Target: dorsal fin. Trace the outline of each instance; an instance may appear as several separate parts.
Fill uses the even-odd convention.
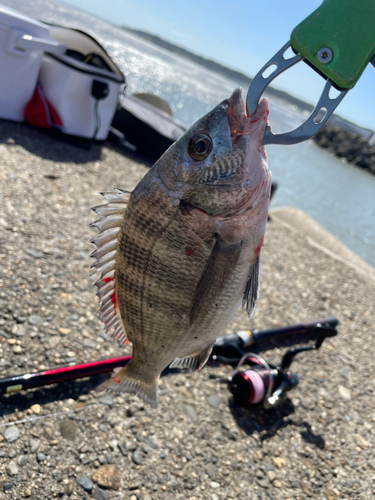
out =
[[[112,335],[119,343],[122,346],[127,343],[126,335],[122,321],[118,310],[115,289],[115,265],[116,251],[120,229],[123,222],[129,198],[131,193],[117,188],[114,192],[101,193],[109,203],[92,208],[101,218],[90,225],[99,229],[98,235],[90,241],[97,246],[91,256],[95,258],[95,263],[91,266],[101,273],[100,279],[96,282],[97,292],[101,305],[99,312],[99,317],[103,321],[107,333]]]

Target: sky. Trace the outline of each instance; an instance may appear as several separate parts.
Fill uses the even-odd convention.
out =
[[[321,4],[321,0],[238,0],[105,0],[65,0],[66,3],[116,24],[124,25],[154,33],[169,41],[249,75],[254,76],[261,67],[288,41],[293,28]],[[336,110],[338,114],[358,124],[375,130],[375,96],[371,93],[375,83],[375,68],[369,65],[354,89],[350,91]],[[273,81],[273,86],[287,92],[312,104],[316,104],[324,85],[324,80],[304,63],[300,63]]]

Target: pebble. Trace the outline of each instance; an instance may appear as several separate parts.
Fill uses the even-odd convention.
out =
[[[264,477],[264,472],[262,470],[258,469],[255,474],[256,478],[261,479],[265,478]]]
[[[257,484],[263,488],[265,488],[265,489],[269,487],[269,483],[266,479],[262,479],[256,478],[256,480]]]
[[[220,484],[217,482],[214,481],[210,482],[210,484],[211,488],[215,489],[220,488]]]
[[[37,461],[40,463],[44,461],[45,459],[45,455],[42,453],[38,453],[37,456]]]
[[[14,487],[13,483],[5,483],[3,486],[4,491],[7,491]]]
[[[335,500],[336,496],[336,495],[332,489],[328,487],[325,489],[325,493],[327,500]]]
[[[19,345],[15,345],[12,350],[13,350],[13,353],[16,354],[21,354],[23,351],[22,347]]]
[[[10,426],[8,427],[7,427],[3,435],[6,441],[9,442],[13,442],[17,440],[19,436],[19,431],[18,427],[14,426]]]
[[[82,453],[86,453],[89,449],[89,447],[87,443],[83,441],[77,448],[77,450],[81,452]]]
[[[74,491],[74,487],[73,483],[69,482],[67,482],[65,489],[66,494],[69,496],[71,496],[72,495]]]
[[[103,490],[97,487],[94,492],[92,498],[95,500],[109,500],[109,494]]]
[[[276,473],[272,470],[268,470],[266,473],[267,477],[270,482],[273,482],[276,478]]]
[[[212,408],[216,408],[219,406],[221,399],[220,401],[220,397],[214,394],[207,397],[207,402]]]
[[[140,465],[141,464],[141,460],[139,455],[137,451],[138,450],[135,450],[132,455],[132,459],[133,461],[136,465]]]
[[[302,490],[306,495],[311,497],[312,495],[312,493],[307,485],[304,481],[301,481],[300,484],[300,486]]]
[[[120,481],[120,474],[117,468],[113,465],[103,465],[93,472],[92,479],[95,482],[100,486],[107,488],[118,490],[121,484]]]
[[[182,406],[183,411],[186,416],[191,422],[195,424],[196,423],[199,421],[195,408],[192,405],[186,404]]]
[[[47,439],[52,440],[54,437],[54,430],[50,427],[45,427],[44,430],[44,435]]]
[[[41,320],[42,318],[38,315],[32,315],[28,317],[28,323],[34,326],[38,324]]]
[[[345,366],[341,368],[340,373],[341,375],[347,379],[349,379],[349,368],[346,366]]]
[[[17,337],[23,337],[26,333],[26,328],[22,326],[20,327],[18,327],[16,332],[15,333]],[[19,322],[20,318],[17,318],[17,322]]]
[[[21,455],[20,457],[19,455],[18,461],[18,465],[22,467],[24,467],[28,462],[28,460],[26,456],[25,455]]]
[[[89,348],[95,348],[97,343],[92,339],[90,338],[84,338],[83,341],[83,346]]]
[[[358,434],[354,434],[354,435],[357,439],[362,447],[369,447],[371,446],[369,442],[362,437],[362,436]]]
[[[58,330],[60,334],[65,336],[70,334],[71,333],[71,329],[69,328],[60,327]]]
[[[106,405],[112,407],[113,405],[113,396],[110,394],[105,394],[104,396],[100,398],[99,402],[104,405]]]
[[[83,475],[79,477],[77,481],[80,486],[86,491],[90,493],[92,491],[93,487],[93,483],[90,479]]]
[[[8,474],[13,476],[18,474],[18,468],[15,462],[11,461],[6,466],[6,470]]]
[[[50,349],[53,350],[58,346],[61,341],[61,337],[59,335],[55,335],[51,337],[50,337],[45,345],[46,346]]]
[[[350,390],[343,386],[339,386],[338,390],[341,397],[347,400],[349,400],[351,399],[351,395]]]
[[[273,484],[273,486],[277,488],[281,488],[282,487],[282,483],[279,480],[275,479],[272,484]]]
[[[33,404],[30,408],[34,414],[39,415],[41,411],[41,406],[38,404]]]
[[[43,258],[44,256],[43,252],[39,251],[40,250],[33,249],[29,248],[31,249],[26,249],[25,252],[26,253],[30,256],[37,259]]]
[[[30,449],[31,453],[35,453],[39,447],[40,443],[40,441],[36,439],[30,439],[29,444]]]
[[[280,457],[271,457],[271,459],[273,463],[277,468],[281,470],[286,464],[286,460],[284,458]]]
[[[63,438],[68,439],[66,440],[74,441],[76,438],[77,430],[77,426],[75,422],[69,419],[64,419],[60,424],[60,432]]]

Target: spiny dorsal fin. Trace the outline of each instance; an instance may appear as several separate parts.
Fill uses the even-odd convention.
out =
[[[98,247],[92,252],[91,256],[95,258],[95,262],[91,267],[96,268],[95,272],[100,271],[101,275],[99,279],[96,283],[98,289],[97,294],[101,303],[99,315],[105,326],[107,333],[112,335],[119,343],[122,346],[127,343],[126,334],[118,311],[115,290],[115,266],[116,250],[118,242],[118,236],[125,214],[129,198],[131,193],[117,188],[114,192],[101,193],[109,203],[92,208],[101,218],[90,225],[99,229],[98,235],[90,241]]]

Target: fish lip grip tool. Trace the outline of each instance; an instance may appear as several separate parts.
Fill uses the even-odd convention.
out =
[[[311,114],[304,123],[292,131],[280,134],[273,134],[269,125],[266,129],[263,144],[277,144],[290,145],[305,141],[313,136],[325,123],[351,88],[356,84],[365,68],[369,62],[375,66],[375,4],[374,0],[325,0],[320,7],[298,25],[292,32],[290,41],[283,46],[261,69],[254,78],[248,90],[246,103],[248,116],[254,113],[261,96],[270,82],[283,72],[302,60],[327,80],[325,86],[316,106]],[[330,91],[333,86],[340,92],[336,97],[330,97]],[[295,55],[286,59],[285,55],[290,46]],[[264,75],[270,67],[276,67],[271,74]],[[321,117],[322,112],[326,113]]]

